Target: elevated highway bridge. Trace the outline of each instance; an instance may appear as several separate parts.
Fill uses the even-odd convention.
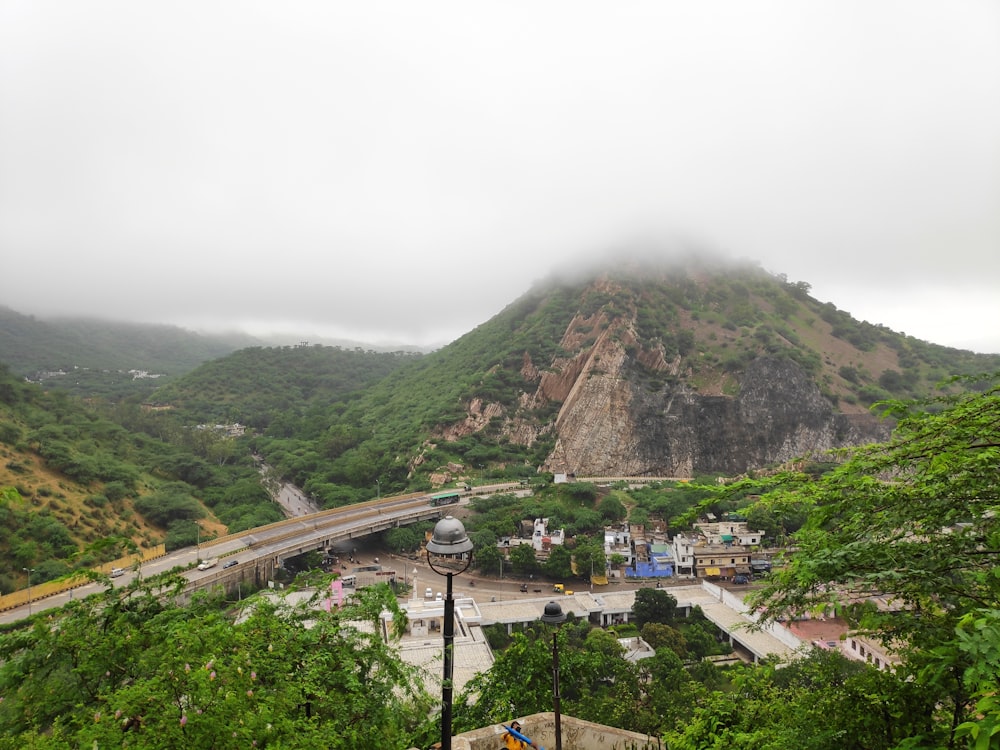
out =
[[[180,568],[183,576],[188,579],[187,592],[222,586],[229,591],[244,582],[261,588],[274,578],[275,571],[288,559],[310,551],[325,551],[339,542],[367,536],[396,527],[445,516],[454,505],[432,505],[433,494],[412,493],[407,495],[391,496],[293,518],[203,542],[197,546],[174,551],[126,570],[120,576],[110,579],[110,584],[116,588],[128,585],[135,576],[148,577]],[[63,606],[76,596],[81,598],[105,589],[108,584],[95,582],[79,585],[70,583],[48,590],[45,597],[32,599],[29,592],[16,592],[9,606],[0,607],[0,622],[14,621],[46,608]],[[467,490],[455,490],[460,505],[473,495],[515,491],[521,488],[517,482],[488,485]],[[217,558],[220,562],[207,570],[196,570],[195,562]],[[225,560],[238,560],[236,565],[224,567]]]

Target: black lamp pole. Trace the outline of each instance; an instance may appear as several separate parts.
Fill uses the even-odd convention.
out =
[[[552,638],[553,658],[553,700],[555,731],[555,750],[562,750],[561,735],[561,718],[559,674],[558,639],[559,625],[566,620],[566,616],[558,602],[552,601],[545,605],[541,619],[543,622],[556,625]]]
[[[446,597],[444,603],[444,614],[443,639],[444,644],[443,661],[442,705],[442,750],[451,750],[451,735],[453,692],[454,642],[454,603],[452,587],[454,573],[448,572],[446,576]]]
[[[473,544],[467,535],[461,521],[450,516],[446,516],[435,525],[431,540],[426,546],[428,563],[435,573],[446,576],[446,594],[444,602],[444,614],[443,637],[444,643],[441,722],[441,750],[451,750],[452,729],[453,677],[454,653],[454,613],[453,576],[463,572],[471,565]],[[442,565],[441,557],[459,561],[462,565],[458,570],[446,569],[438,569],[432,560],[431,555],[439,556],[439,565]]]

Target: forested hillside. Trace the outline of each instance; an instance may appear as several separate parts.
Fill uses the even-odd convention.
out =
[[[62,393],[46,392],[15,377],[0,365],[0,487],[8,488],[0,502],[0,556],[9,562],[0,575],[0,592],[24,586],[23,568],[33,569],[36,583],[121,556],[132,547],[152,547],[165,542],[169,548],[193,544],[200,532],[204,537],[278,520],[282,516],[261,485],[256,468],[246,451],[205,431],[176,431],[171,442],[141,431],[130,431],[98,410]]]
[[[60,319],[43,321],[0,307],[0,361],[13,372],[41,383],[48,389],[61,390],[81,397],[115,399],[151,392],[158,382],[190,371],[202,363],[223,356],[237,349],[259,343],[255,338],[241,334],[208,337],[168,325],[150,325],[83,319]]]
[[[299,345],[280,347],[251,347],[204,364],[180,380],[158,389],[147,401],[155,407],[169,407],[176,412],[180,420],[190,423],[241,423],[255,429],[264,429],[274,424],[277,429],[287,431],[301,419],[325,410],[370,386],[421,355],[404,351],[385,353],[362,349],[346,350],[336,347]]]

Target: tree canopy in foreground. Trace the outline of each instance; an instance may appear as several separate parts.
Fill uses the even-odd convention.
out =
[[[1000,373],[980,384],[981,392],[945,395],[923,402],[892,402],[883,404],[888,415],[900,420],[889,442],[845,452],[843,463],[817,479],[801,473],[779,476],[760,502],[777,507],[807,500],[812,509],[805,526],[794,536],[796,550],[784,568],[776,571],[753,601],[771,618],[837,606],[859,630],[895,649],[903,662],[897,676],[920,686],[936,699],[935,721],[928,737],[911,738],[912,746],[955,746],[964,741],[980,747],[1000,747],[1000,595],[1000,519],[998,501],[1000,470]]]
[[[379,749],[405,746],[428,718],[433,705],[418,679],[380,632],[379,615],[387,608],[396,613],[398,624],[405,617],[386,586],[365,590],[331,613],[287,606],[281,601],[258,595],[241,603],[242,613],[225,612],[216,601],[201,599],[180,607],[169,593],[144,584],[124,593],[117,588],[35,619],[32,629],[9,632],[0,641],[0,749],[30,748],[291,748],[343,747]]]

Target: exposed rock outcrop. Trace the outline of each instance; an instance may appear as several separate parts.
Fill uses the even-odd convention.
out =
[[[868,415],[846,415],[835,412],[801,368],[790,360],[764,357],[752,362],[741,377],[738,396],[701,396],[683,385],[653,393],[643,391],[634,380],[623,376],[620,368],[581,378],[556,420],[557,443],[542,469],[571,472],[581,475],[665,476],[688,477],[698,474],[735,474],[841,446],[887,439],[891,425]],[[614,360],[602,358],[604,369]]]

